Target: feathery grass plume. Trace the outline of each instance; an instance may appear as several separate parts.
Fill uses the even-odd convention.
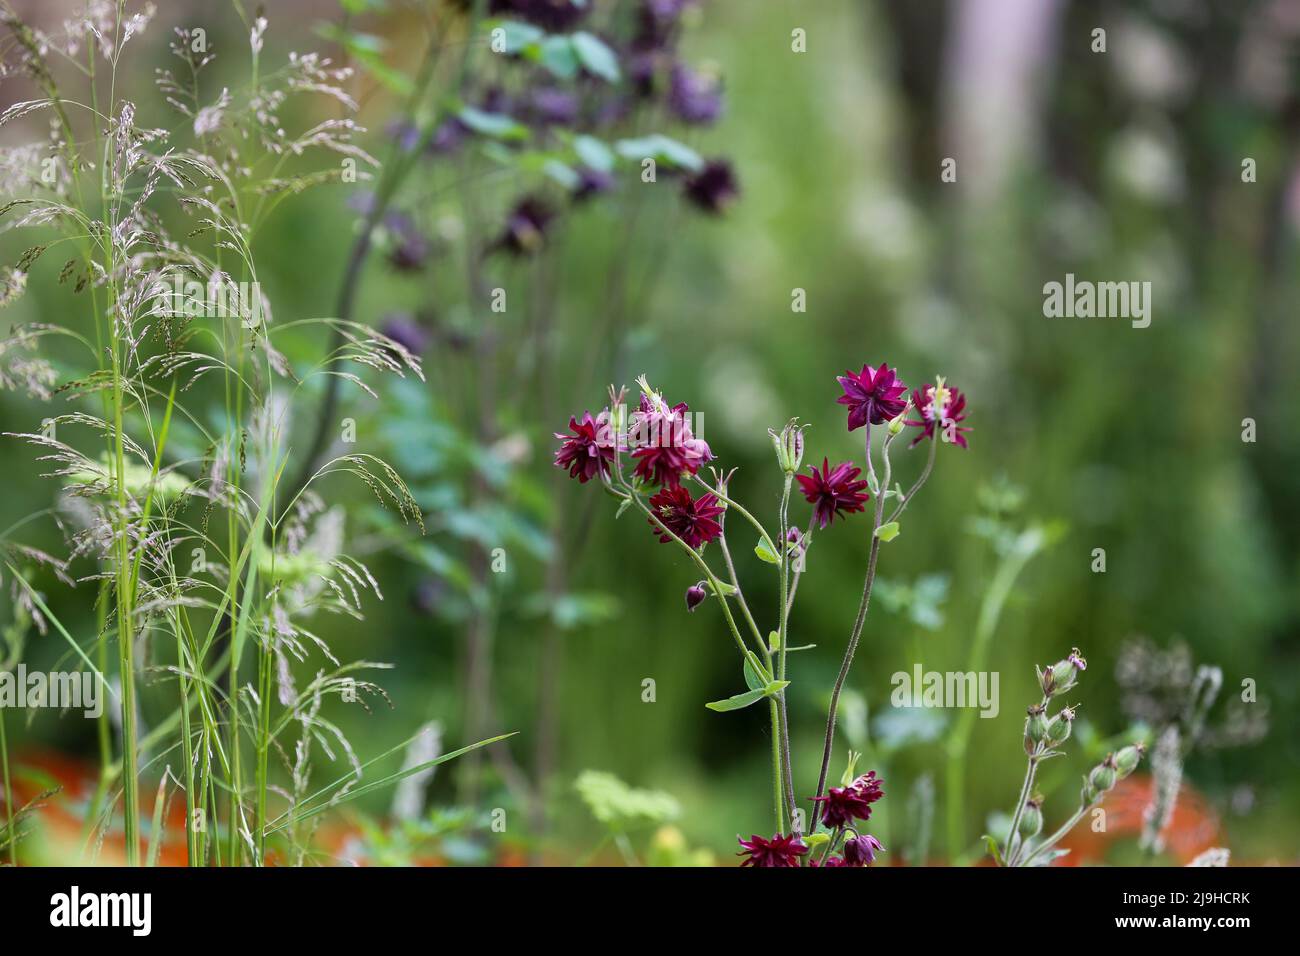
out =
[[[70,283],[82,313],[66,326],[21,323],[0,340],[0,385],[57,405],[40,428],[6,434],[31,445],[57,492],[57,506],[44,513],[65,535],[69,555],[57,559],[4,535],[0,550],[10,567],[17,562],[98,588],[95,646],[75,649],[109,675],[121,701],[100,722],[101,773],[87,816],[94,826],[85,852],[93,859],[120,819],[126,863],[157,862],[160,837],[142,847],[142,780],[163,753],[178,752],[187,819],[206,818],[212,826],[186,828],[190,865],[262,864],[272,855],[304,861],[317,813],[393,777],[361,783],[367,765],[330,716],[329,698],[387,700],[382,688],[355,673],[389,665],[340,662],[312,622],[322,613],[361,618],[367,594],[382,599],[379,583],[363,562],[351,556],[342,509],[328,508],[315,481],[336,470],[356,476],[404,521],[423,529],[423,513],[403,479],[383,459],[363,451],[341,456],[304,486],[286,489],[291,411],[309,377],[337,376],[376,396],[375,375],[424,378],[419,359],[398,342],[357,323],[329,317],[278,321],[260,281],[256,237],[277,205],[316,185],[337,181],[341,161],[373,168],[378,162],[357,143],[356,104],[346,89],[352,72],[315,53],[294,53],[273,69],[264,51],[268,22],[260,17],[249,26],[248,83],[213,88],[206,71],[213,58],[182,29],[169,44],[181,66],[158,71],[158,106],[92,91],[64,92],[64,83],[119,76],[126,52],[152,41],[153,6],[92,0],[58,32],[37,34],[0,0],[0,21],[13,39],[11,64],[32,78],[43,96],[5,108],[0,121],[16,128],[42,117],[52,125],[47,141],[0,149],[0,229],[41,232],[13,267],[0,271],[0,306],[14,301],[32,281]],[[318,365],[301,373],[272,342],[288,330],[314,329],[342,338]],[[14,595],[37,626],[67,633],[30,584]],[[311,792],[312,767],[323,759],[349,768],[332,792]],[[295,125],[295,100],[327,101],[344,115]],[[70,339],[76,355],[57,364],[39,351],[55,335]],[[155,821],[172,798],[165,771],[154,804]],[[57,242],[68,251],[55,262],[43,254]],[[35,173],[51,159],[54,176]]]

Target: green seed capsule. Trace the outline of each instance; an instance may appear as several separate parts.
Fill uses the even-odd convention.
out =
[[[1032,799],[1026,802],[1018,827],[1020,835],[1026,839],[1036,836],[1041,831],[1043,824],[1043,818],[1040,801]]]
[[[1138,765],[1145,751],[1143,744],[1139,743],[1121,749],[1115,756],[1115,762],[1118,778],[1123,779],[1133,772]]]

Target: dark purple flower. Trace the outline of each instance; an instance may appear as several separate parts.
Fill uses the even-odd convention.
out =
[[[695,437],[687,419],[688,406],[684,403],[671,407],[656,393],[643,392],[638,410],[632,413],[628,438],[633,457],[636,461],[635,474],[647,483],[676,488],[683,475],[695,475],[701,466],[714,457],[707,443]]]
[[[896,371],[882,362],[878,370],[865,365],[860,373],[855,373],[850,370],[836,378],[845,393],[837,399],[838,403],[849,407],[848,430],[853,431],[867,424],[881,424],[895,417],[906,408],[906,385],[897,378]]]
[[[740,865],[759,867],[797,867],[799,858],[808,853],[808,848],[798,836],[777,833],[769,840],[755,834],[747,841],[738,837],[738,841],[743,849],[738,855],[747,857]]]
[[[498,248],[503,248],[515,255],[530,255],[539,250],[544,243],[547,230],[555,214],[544,201],[536,197],[525,197],[516,204],[507,216],[503,232],[494,245]]]
[[[576,169],[579,177],[578,183],[573,189],[574,200],[580,202],[601,194],[608,192],[613,189],[615,180],[611,174],[585,166],[581,166]]]
[[[709,124],[715,122],[722,113],[723,101],[720,84],[716,76],[692,70],[684,64],[676,63],[671,70],[667,102],[669,109],[682,121],[689,124]]]
[[[862,470],[850,462],[842,462],[832,469],[825,457],[820,471],[816,466],[810,466],[811,476],[795,475],[806,500],[814,506],[814,515],[820,529],[826,528],[836,516],[845,517],[849,514],[863,511],[865,502],[869,501],[868,482],[857,477]]]
[[[688,612],[692,612],[706,599],[708,595],[704,586],[705,582],[701,581],[687,589],[685,593],[685,601]]]
[[[577,119],[579,114],[579,99],[575,93],[554,87],[548,86],[533,90],[529,97],[526,118],[540,126],[573,124]]]
[[[636,11],[636,25],[632,43],[633,49],[646,51],[671,49],[675,44],[682,14],[687,7],[693,4],[696,0],[641,0]]]
[[[470,129],[458,118],[452,117],[441,122],[435,130],[427,148],[429,153],[435,155],[443,155],[455,152],[469,135]]]
[[[739,185],[731,165],[728,161],[719,159],[709,161],[697,172],[687,178],[684,183],[683,190],[686,197],[690,202],[705,212],[716,214],[720,213],[739,197]]]
[[[912,404],[921,416],[920,420],[907,419],[905,424],[923,429],[912,441],[912,446],[926,439],[934,437],[936,425],[940,428],[940,434],[947,440],[964,448],[968,446],[964,433],[972,429],[959,424],[965,417],[966,398],[960,390],[946,385],[941,377],[936,385],[927,384],[913,393]]]
[[[428,348],[431,338],[430,332],[411,313],[392,313],[385,317],[380,329],[381,333],[399,344],[415,355],[420,355]]]
[[[569,428],[573,435],[554,434],[563,444],[555,455],[555,466],[568,469],[570,476],[584,483],[600,474],[608,474],[614,455],[614,444],[608,433],[607,416],[604,412],[594,419],[589,412],[585,412],[581,420],[571,417]]]
[[[433,249],[428,239],[419,229],[411,217],[401,212],[391,212],[385,218],[384,222],[393,242],[388,254],[388,258],[393,267],[401,271],[414,271],[420,269],[427,261]]]
[[[650,498],[648,504],[658,521],[650,520],[651,527],[659,534],[659,541],[666,543],[673,539],[660,528],[660,524],[694,549],[718,537],[723,529],[715,519],[725,511],[712,493],[707,493],[695,500],[685,488],[678,486],[663,489]]]
[[[490,14],[514,16],[543,28],[550,32],[559,32],[568,31],[586,16],[591,4],[582,0],[491,0],[488,9]]]
[[[815,802],[824,804],[821,810],[821,819],[829,827],[845,826],[855,819],[868,820],[871,814],[871,804],[884,795],[874,770],[858,777],[846,787],[830,788],[826,795],[814,798]]]
[[[862,834],[846,840],[844,846],[844,861],[847,866],[868,866],[872,864],[877,853],[885,849],[874,836],[867,834]]]
[[[386,129],[387,134],[394,140],[403,152],[410,152],[418,145],[420,138],[420,129],[416,124],[403,120],[397,120],[389,123]]]

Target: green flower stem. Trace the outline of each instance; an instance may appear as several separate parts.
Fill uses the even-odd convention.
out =
[[[962,712],[947,745],[946,787],[947,791],[946,808],[947,844],[949,859],[953,860],[965,850],[965,840],[962,813],[967,752],[975,715],[973,710],[967,709]],[[1001,561],[982,603],[977,621],[967,670],[977,672],[984,669],[989,645],[1000,618],[1002,609],[1014,583],[1030,555],[1018,549]]]
[[[693,479],[700,485],[739,513],[758,531],[761,537],[773,554],[777,555],[781,553],[761,523],[747,510],[729,497],[723,492],[710,486],[696,474]]]
[[[871,542],[862,596],[853,627],[832,692],[828,714],[821,765],[814,797],[820,797],[824,793],[833,743],[839,697],[850,670],[868,612],[881,541],[876,533],[882,524],[884,508],[884,489],[888,487],[892,476],[892,467],[889,456],[890,444],[895,436],[887,434],[882,446],[883,472],[884,479],[879,486],[881,492],[876,494]],[[872,476],[870,436],[871,426],[868,422],[865,439],[865,456]],[[815,832],[820,806],[814,802],[808,832]]]
[[[1089,806],[1082,806],[1056,831],[1031,852],[1019,865],[1027,867],[1038,857],[1052,848],[1074,827],[1088,810]]]
[[[788,530],[788,507],[794,474],[786,473],[784,480],[779,516],[780,549],[777,553],[781,556],[780,571],[779,638],[779,655],[777,680],[785,680],[788,639],[788,620],[790,608],[790,548],[787,540]],[[783,756],[783,773],[785,780],[787,804],[794,833],[798,834],[801,828],[797,824],[790,743],[789,739],[787,707],[785,688],[778,692],[778,708],[780,719],[780,749]]]
[[[1004,847],[1006,866],[1013,866],[1015,858],[1021,847],[1018,842],[1014,847],[1012,842],[1017,840],[1019,825],[1023,815],[1025,805],[1030,795],[1039,762],[1041,758],[1041,745],[1036,745],[1036,752],[1028,757],[1027,769],[1014,813],[1012,817]]]

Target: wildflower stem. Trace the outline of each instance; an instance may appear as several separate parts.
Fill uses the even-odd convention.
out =
[[[779,622],[779,656],[776,679],[784,681],[786,677],[786,659],[787,655],[790,578],[790,546],[788,540],[788,507],[794,475],[788,472],[785,476],[779,515],[779,538],[781,543],[780,586]],[[797,835],[800,829],[795,821],[795,805],[785,689],[778,692],[778,706],[781,734],[780,738],[787,799],[792,826]]]
[[[881,526],[884,512],[884,499],[883,490],[888,487],[892,474],[892,468],[889,457],[889,448],[894,436],[887,435],[882,446],[883,472],[883,481],[879,486],[881,491],[876,494],[871,542],[862,596],[848,644],[833,688],[829,707],[822,759],[817,785],[814,796],[819,798],[824,792],[833,744],[839,697],[849,672],[861,635],[869,607],[881,542],[877,532]],[[815,831],[820,808],[814,801],[809,826],[809,833]],[[870,468],[870,425],[868,423],[866,441],[867,460]]]
[[[769,697],[769,704],[771,730],[773,773],[773,794],[775,821],[775,834],[785,833],[784,820],[785,815],[784,804],[782,762],[782,739],[780,733],[780,715],[777,698]]]
[[[762,524],[747,510],[729,497],[722,491],[711,486],[697,475],[693,479],[700,485],[739,513],[758,531],[761,537],[773,555],[781,553]]]
[[[1081,805],[1071,817],[1056,831],[1049,837],[1035,848],[1019,865],[1028,866],[1038,857],[1052,848],[1074,827],[1088,810],[1088,806]]]
[[[1027,768],[1013,816],[1009,828],[1004,851],[1007,866],[1013,866],[1015,857],[1021,848],[1019,845],[1013,847],[1013,842],[1017,837],[1019,825],[1032,788],[1041,752],[1041,744],[1035,744],[1035,753],[1028,757]],[[1046,698],[1043,705],[1046,706]]]
[[[896,508],[889,516],[886,523],[896,521],[930,476],[935,460],[939,440],[937,430],[935,436],[931,438],[927,461],[921,473],[899,502]]]

